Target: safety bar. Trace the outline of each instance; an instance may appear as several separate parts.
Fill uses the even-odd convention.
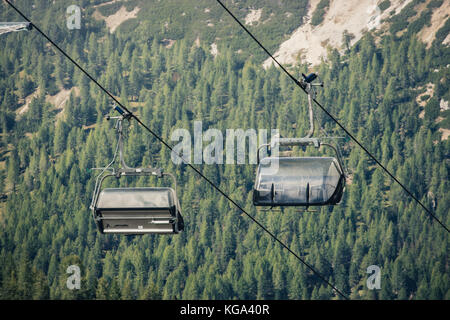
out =
[[[153,175],[159,177],[159,178],[163,176],[163,172],[161,168],[121,168],[116,171],[117,176],[126,176],[147,175]]]
[[[270,157],[270,150],[273,148],[278,144],[280,146],[301,146],[314,145],[314,147],[319,148],[320,146],[320,140],[317,138],[281,138],[280,139],[278,135],[271,139],[272,140],[270,144],[263,144],[258,147],[257,152],[257,164],[261,163],[260,162],[260,150],[265,147],[271,147],[269,148],[271,149],[268,148],[269,154]]]
[[[271,142],[271,148],[272,148],[277,144],[280,146],[301,146],[314,145],[314,147],[319,148],[320,146],[320,142],[318,138],[278,138]]]
[[[312,145],[316,148],[320,148],[322,146],[326,146],[331,148],[334,150],[339,166],[345,177],[346,175],[341,157],[336,147],[329,143],[321,142],[320,138],[279,138],[279,136],[275,136],[270,144],[263,144],[258,148],[257,153],[257,163],[259,166],[260,160],[260,156],[259,156],[261,148],[270,146],[272,149],[275,145],[284,146],[305,146]]]

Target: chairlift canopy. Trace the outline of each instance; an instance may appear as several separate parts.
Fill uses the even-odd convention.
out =
[[[345,181],[345,176],[336,158],[330,157],[269,157],[261,160],[258,169],[254,186],[253,201],[255,206],[309,206],[332,205],[339,203],[342,197]]]
[[[95,210],[96,218],[99,229],[102,233],[137,234],[153,233],[166,234],[175,234],[184,229],[184,224],[181,215],[179,203],[175,191],[171,188],[157,187],[145,188],[108,188],[104,189],[100,192]]]

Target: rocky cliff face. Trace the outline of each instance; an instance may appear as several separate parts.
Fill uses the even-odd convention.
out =
[[[329,47],[342,50],[358,41],[366,32],[370,31],[378,35],[388,32],[393,24],[401,25],[400,30],[393,29],[398,37],[405,32],[412,23],[418,24],[420,18],[425,22],[416,32],[419,38],[428,44],[433,43],[437,31],[444,26],[450,15],[450,2],[430,0],[423,1],[403,0],[380,1],[372,0],[353,0],[345,1],[333,0],[327,1],[321,0],[311,0],[307,16],[303,24],[292,33],[289,39],[283,42],[274,55],[281,64],[294,64],[300,61],[316,65],[325,58]],[[268,58],[264,63],[265,67],[271,66],[272,61]],[[450,39],[448,35],[442,43],[449,45]]]

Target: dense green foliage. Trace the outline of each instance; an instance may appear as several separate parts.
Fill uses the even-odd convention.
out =
[[[381,2],[380,2],[378,6],[379,8],[382,12],[388,8],[389,8],[391,4],[390,1],[391,0],[385,0]]]
[[[167,149],[134,123],[129,129],[125,152],[130,165],[159,165],[178,176],[180,200],[187,230],[176,236],[120,236],[99,234],[88,208],[93,190],[95,173],[87,169],[106,165],[112,156],[116,142],[112,124],[103,117],[112,111],[107,96],[34,32],[10,34],[0,39],[1,166],[0,185],[4,200],[0,214],[0,299],[336,299],[331,289],[187,167],[174,165]],[[265,70],[261,66],[264,55],[256,54],[243,33],[224,18],[222,34],[234,34],[228,45],[222,45],[216,58],[209,53],[208,31],[198,48],[189,36],[170,34],[178,40],[169,50],[159,42],[166,37],[153,29],[140,26],[131,34],[126,27],[111,35],[102,23],[90,18],[81,30],[70,31],[49,22],[67,3],[51,6],[46,1],[38,1],[31,17],[41,20],[42,28],[102,84],[135,112],[146,124],[167,141],[175,128],[192,129],[194,120],[203,120],[203,128],[265,129],[278,128],[284,136],[301,136],[307,132],[307,100],[303,92],[275,67]],[[353,143],[346,139],[341,143],[350,179],[341,205],[304,212],[293,208],[271,212],[257,211],[250,202],[255,165],[196,165],[202,172],[329,280],[353,299],[450,299],[448,233],[435,222]],[[449,169],[450,140],[441,140],[439,116],[448,121],[449,115],[439,110],[440,99],[449,100],[449,48],[435,42],[429,50],[411,33],[400,38],[386,34],[377,45],[369,33],[342,57],[336,50],[329,53],[329,61],[317,68],[326,87],[317,97],[364,145],[449,227],[450,223]],[[82,277],[81,290],[66,289],[66,267],[73,264],[80,265]],[[76,88],[61,113],[45,98],[64,89]],[[379,265],[382,271],[381,290],[367,290],[367,269],[369,265]],[[333,135],[340,136],[344,133],[324,114],[316,110],[318,123]],[[424,119],[418,117],[422,109],[415,100],[429,82],[435,85],[434,95],[422,98],[426,103]],[[162,181],[146,178],[121,181],[121,185],[162,185]],[[15,113],[33,91],[37,94],[21,117]],[[222,15],[215,4],[208,2],[212,12]],[[298,76],[307,70],[302,66],[292,71]],[[272,36],[257,33],[263,43]],[[243,44],[243,53],[235,54],[239,43]],[[203,11],[205,1],[198,1],[198,10]],[[16,1],[19,7],[26,8],[25,1]],[[118,186],[117,181],[111,180],[107,186]],[[179,6],[183,10],[189,9],[186,2]],[[283,1],[290,7],[297,1]]]
[[[328,8],[330,4],[330,0],[321,0],[317,5],[317,6],[313,14],[311,19],[311,23],[313,26],[317,26],[318,25],[323,21],[325,13]]]

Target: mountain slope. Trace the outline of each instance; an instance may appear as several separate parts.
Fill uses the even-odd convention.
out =
[[[298,60],[315,65],[319,64],[327,55],[327,51],[330,47],[340,50],[353,45],[368,31],[374,31],[378,34],[383,33],[395,22],[399,15],[403,15],[407,12],[412,11],[411,17],[407,17],[409,23],[417,21],[425,11],[432,7],[434,12],[431,17],[427,17],[427,24],[417,34],[420,39],[430,45],[435,38],[436,32],[444,26],[450,15],[450,3],[446,1],[427,0],[427,1],[398,0],[386,1],[364,0],[336,1],[338,0],[324,1],[315,0],[310,3],[306,20],[300,27],[296,29],[289,39],[282,43],[274,55],[281,64],[295,64]],[[316,12],[317,5],[323,2],[329,3],[323,16],[323,21],[317,25],[313,25],[312,18]],[[273,63],[268,59],[263,63],[266,68]],[[396,32],[402,32],[403,28]],[[399,19],[404,22],[403,17]]]

